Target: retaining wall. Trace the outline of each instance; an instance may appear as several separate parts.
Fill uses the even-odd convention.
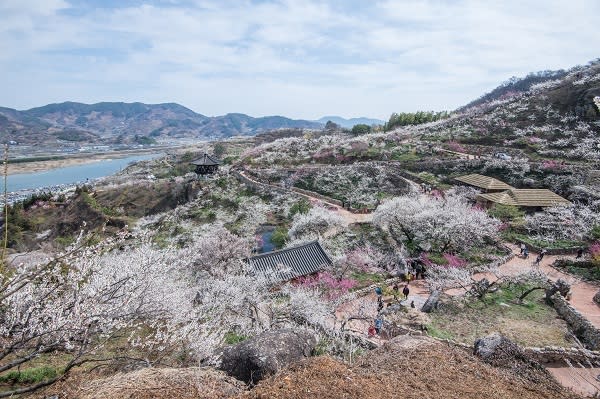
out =
[[[266,184],[266,183],[257,182],[250,179],[237,171],[236,171],[232,173],[236,179],[246,185],[252,188],[259,190],[270,190],[279,192],[284,194],[290,192],[284,188]]]
[[[581,363],[588,366],[592,365],[596,366],[600,366],[600,352],[581,348],[567,348],[551,346],[545,347],[521,347],[524,353],[531,358],[536,361],[543,364],[562,362],[566,360],[577,363]],[[473,345],[456,342],[451,340],[432,337],[433,339],[464,350],[471,352],[474,350]]]
[[[566,255],[576,253],[580,247],[562,248],[542,248],[524,241],[520,240],[516,240],[519,244],[523,243],[532,251],[537,253],[541,252],[542,249],[546,249],[548,255]]]
[[[563,319],[566,320],[573,332],[589,350],[600,350],[600,330],[596,327],[580,313],[568,303],[564,297],[557,292],[549,299],[552,305]]]
[[[291,190],[292,191],[303,194],[309,196],[314,197],[327,202],[332,203],[341,207],[343,206],[342,201],[323,195],[315,192],[295,187],[292,187]]]

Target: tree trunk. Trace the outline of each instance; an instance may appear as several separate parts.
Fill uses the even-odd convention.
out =
[[[536,290],[543,290],[547,288],[545,287],[537,286],[539,287],[534,287],[524,292],[518,299],[518,303],[521,304],[522,304],[523,300],[531,293]]]

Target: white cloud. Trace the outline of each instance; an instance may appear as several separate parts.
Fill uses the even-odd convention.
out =
[[[393,111],[453,108],[465,103],[509,77],[543,69],[565,68],[599,57],[593,45],[600,37],[595,17],[600,14],[600,4],[594,0],[481,2],[474,0],[385,1],[355,9],[335,3],[311,1],[201,1],[185,6],[178,3],[95,9],[85,8],[71,9],[67,2],[56,0],[4,0],[0,6],[0,82],[6,90],[0,91],[0,105],[21,108],[68,100],[92,102],[105,100],[150,102],[175,101],[209,115],[243,112],[255,115],[282,114],[293,117],[313,118],[334,113],[346,116],[367,115],[385,118]]]

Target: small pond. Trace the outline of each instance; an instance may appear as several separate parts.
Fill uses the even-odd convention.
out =
[[[270,252],[276,249],[275,245],[272,241],[272,237],[275,230],[275,226],[263,225],[257,231],[257,253],[263,253]]]

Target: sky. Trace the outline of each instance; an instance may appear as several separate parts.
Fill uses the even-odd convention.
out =
[[[600,57],[600,0],[394,0],[332,0],[328,1],[270,0],[0,0],[0,106],[23,109],[64,101],[94,102],[113,101],[156,103],[176,102],[208,117],[237,111],[254,116],[277,115],[313,120],[327,114],[348,117],[368,116],[388,120],[390,113],[423,110],[452,110],[484,94],[512,76],[524,76],[529,72],[572,68]]]

